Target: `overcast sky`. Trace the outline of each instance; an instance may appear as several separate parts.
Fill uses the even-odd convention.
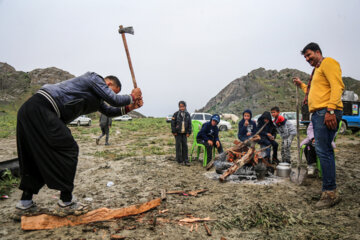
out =
[[[259,67],[278,70],[286,68],[294,68],[310,73],[312,69],[300,54],[300,50],[311,41],[319,43],[324,55],[332,57],[339,61],[344,75],[360,79],[359,63],[360,49],[360,0],[337,1],[333,0],[278,0],[251,0],[245,1],[235,0],[62,0],[0,0],[0,62],[6,62],[18,70],[29,71],[37,68],[56,67],[67,71],[77,76],[91,70],[103,76],[110,75],[117,75],[123,84],[122,94],[129,93],[132,88],[131,77],[121,37],[118,33],[119,24],[134,27],[135,35],[126,35],[138,85],[142,89],[145,103],[139,111],[148,116],[165,116],[176,111],[178,100],[187,101],[189,113],[202,107],[223,88],[232,81]]]

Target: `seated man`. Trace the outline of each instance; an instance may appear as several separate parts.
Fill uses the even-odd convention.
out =
[[[207,152],[207,160],[208,164],[211,161],[212,157],[212,147],[216,147],[218,151],[218,153],[222,153],[223,151],[222,145],[221,145],[218,134],[219,132],[218,126],[217,126],[220,121],[220,117],[218,114],[214,114],[211,118],[210,121],[203,124],[201,129],[198,133],[197,138],[197,142],[206,146]]]
[[[266,147],[270,145],[272,145],[273,151],[273,157],[271,163],[278,163],[279,161],[277,157],[278,144],[275,140],[276,134],[276,129],[272,122],[272,120],[270,112],[266,111],[259,117],[258,122],[257,129],[261,129],[263,125],[267,123],[265,127],[259,134],[261,138],[259,142],[261,148]],[[270,161],[270,154],[271,150],[269,147],[265,152],[266,154],[265,159],[269,159]]]

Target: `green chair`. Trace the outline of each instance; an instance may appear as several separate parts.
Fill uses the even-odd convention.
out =
[[[320,160],[318,156],[316,158],[316,164],[318,171],[319,176],[321,179],[322,175],[322,170]],[[340,120],[338,129],[337,133],[336,133],[333,141],[335,142],[340,130],[342,125],[342,120],[341,122]],[[306,146],[305,144],[301,146],[300,153],[300,158],[302,158],[302,155],[304,150]],[[336,160],[335,157],[335,151],[334,154],[334,160]]]
[[[195,149],[197,153],[197,159],[199,159],[201,149],[203,152],[203,167],[206,167],[207,163],[207,155],[206,146],[202,144],[198,143],[196,137],[202,126],[202,124],[200,121],[196,120],[192,120],[192,126],[193,134],[194,138],[193,143],[190,154],[190,163],[192,160],[192,156]],[[215,154],[215,148],[213,148],[213,157]]]

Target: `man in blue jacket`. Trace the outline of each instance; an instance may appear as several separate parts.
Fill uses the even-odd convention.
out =
[[[223,152],[223,149],[218,135],[219,131],[218,126],[217,126],[220,121],[220,117],[218,114],[214,114],[211,118],[210,121],[203,124],[201,129],[198,133],[197,138],[197,142],[202,144],[206,146],[207,150],[207,160],[208,164],[211,161],[212,157],[212,148],[215,147],[217,148],[219,154]]]
[[[104,79],[96,73],[89,72],[81,76],[55,84],[46,84],[34,95],[25,102],[18,111],[17,122],[17,146],[21,180],[19,188],[24,191],[16,207],[18,209],[25,210],[36,206],[32,200],[33,194],[38,194],[39,190],[46,184],[49,188],[59,190],[61,195],[58,206],[77,210],[79,206],[72,194],[74,186],[73,182],[75,176],[78,159],[79,148],[70,131],[66,125],[79,116],[98,111],[110,117],[123,115],[132,110],[141,107],[143,103],[141,91],[139,88],[134,89],[130,95],[118,95],[121,86],[119,80],[114,76],[109,76]]]

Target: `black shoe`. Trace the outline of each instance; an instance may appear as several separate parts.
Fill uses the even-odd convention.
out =
[[[108,142],[104,144],[107,146],[110,145]]]
[[[277,158],[273,157],[272,160],[272,164],[274,164],[278,165],[280,162]]]
[[[184,162],[184,166],[186,166],[190,167],[190,166],[189,162]]]
[[[98,137],[96,140],[96,145],[100,145],[99,144],[100,139]]]
[[[184,163],[182,162],[178,162],[179,165],[182,165]]]

